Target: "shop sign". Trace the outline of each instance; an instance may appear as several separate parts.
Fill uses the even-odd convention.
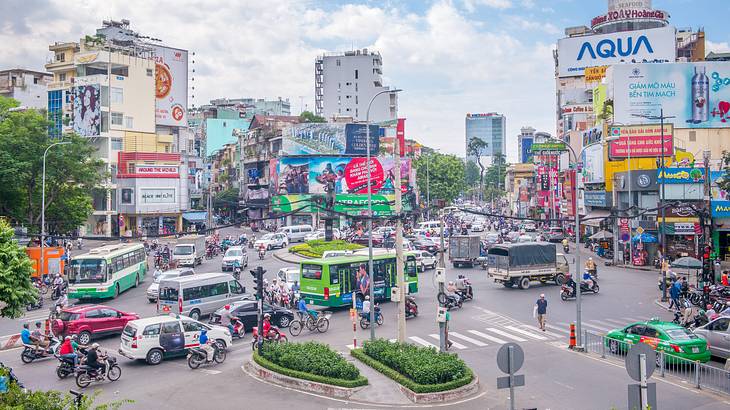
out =
[[[696,233],[695,228],[696,223],[674,223],[674,230],[675,234],[681,235],[682,234],[693,235]]]
[[[624,158],[629,156],[633,158],[644,157],[657,157],[661,156],[663,151],[665,156],[671,156],[673,152],[673,128],[672,124],[664,124],[663,133],[661,125],[618,126],[614,126],[610,128],[610,136],[620,138],[609,143],[609,156],[612,158]],[[662,137],[664,141],[664,145],[662,147]]]
[[[711,211],[712,217],[717,218],[730,218],[730,200],[713,200],[711,203]]]
[[[657,170],[657,183],[662,184],[689,184],[704,183],[704,170],[700,168],[666,168],[664,169]]]
[[[139,164],[135,166],[135,173],[139,176],[150,177],[154,178],[159,177],[178,177],[178,165],[145,165]]]
[[[599,207],[604,207],[608,206],[607,200],[607,196],[605,191],[584,191],[584,202],[586,206]]]
[[[139,202],[142,204],[149,204],[172,203],[176,203],[175,188],[166,189],[162,188],[149,188],[151,189],[142,188],[140,196],[141,201]]]
[[[593,112],[593,108],[592,104],[574,104],[572,105],[566,105],[561,108],[562,114],[576,114],[591,113]]]
[[[608,66],[603,66],[593,67],[589,67],[585,68],[585,82],[598,82],[602,80],[605,76]]]
[[[559,151],[565,151],[566,149],[565,144],[561,142],[552,142],[548,143],[532,143],[532,153],[536,153],[548,151],[548,152]]]
[[[663,22],[667,21],[668,14],[664,11],[651,9],[621,9],[610,11],[605,14],[594,17],[591,21],[591,28],[594,29],[605,24],[629,20],[659,20]]]

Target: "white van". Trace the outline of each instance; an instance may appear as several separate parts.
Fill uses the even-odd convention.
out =
[[[439,230],[441,226],[441,222],[439,221],[426,221],[428,222],[423,222],[419,223],[418,229],[429,230],[433,229],[435,230]]]
[[[214,325],[205,324],[188,317],[171,314],[129,321],[124,328],[122,333],[119,354],[133,360],[144,360],[151,365],[157,365],[165,358],[185,355],[189,348],[199,346],[199,340],[200,334],[203,329],[207,330],[208,338],[214,340],[225,348],[232,346],[232,336],[228,328]]]
[[[286,235],[290,243],[298,241],[304,242],[306,236],[314,232],[313,226],[307,225],[293,225],[291,226],[285,226],[278,229],[276,233],[282,233]]]
[[[189,316],[196,320],[215,312],[218,308],[236,301],[249,299],[250,295],[245,294],[245,288],[229,274],[221,273],[206,273],[160,281],[157,309],[157,313],[174,313]]]

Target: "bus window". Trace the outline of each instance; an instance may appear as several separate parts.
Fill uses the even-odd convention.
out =
[[[301,277],[303,278],[317,280],[321,280],[323,267],[318,265],[304,264],[301,270]]]
[[[71,262],[71,266],[69,280],[72,283],[100,283],[106,281],[106,262],[102,259],[73,259]]]

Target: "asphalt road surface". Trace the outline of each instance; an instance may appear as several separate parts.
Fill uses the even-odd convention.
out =
[[[534,285],[526,290],[508,289],[491,281],[482,269],[453,269],[448,265],[447,277],[455,280],[457,273],[465,273],[472,281],[476,299],[451,312],[450,333],[454,345],[452,349],[474,369],[480,380],[483,395],[470,401],[444,407],[458,409],[509,408],[508,391],[495,389],[497,377],[503,376],[496,366],[495,354],[503,342],[516,342],[522,345],[526,355],[524,367],[518,373],[526,375],[526,387],[516,388],[516,407],[547,409],[625,409],[627,385],[632,382],[621,363],[602,360],[567,350],[569,323],[575,321],[576,301],[561,302],[556,285]],[[118,357],[123,375],[119,381],[95,384],[92,388],[100,390],[99,400],[133,399],[135,403],[130,408],[155,408],[160,409],[205,408],[231,409],[275,407],[285,403],[301,409],[352,408],[377,408],[382,407],[329,399],[301,392],[274,387],[251,378],[240,369],[250,357],[250,336],[233,343],[225,363],[191,370],[184,359],[168,360],[157,366],[131,361],[115,354],[119,346],[119,335],[98,340],[102,347]],[[670,315],[653,302],[658,296],[656,273],[599,266],[601,292],[597,295],[586,295],[583,299],[583,327],[599,334],[632,321],[658,317],[670,320]],[[730,409],[730,399],[698,390],[669,378],[655,377],[651,380],[657,382],[658,407],[662,409]],[[411,343],[438,346],[436,286],[431,269],[419,275],[419,317],[407,320],[407,337]],[[55,374],[56,359],[47,359],[25,365],[20,362],[20,349],[0,352],[0,361],[11,367],[27,387],[66,391],[77,388],[73,379],[59,380]],[[314,339],[330,344],[334,349],[346,353],[354,337],[346,308],[334,311],[328,333],[320,334],[306,332],[290,341]],[[135,312],[144,317],[157,314],[155,305],[148,302],[144,293],[151,280],[149,276],[142,285],[104,303],[118,309]],[[382,304],[385,324],[375,330],[378,337],[396,338],[396,304]],[[532,315],[534,303],[542,292],[548,300],[548,332],[540,332]],[[48,314],[45,310],[28,313],[26,318],[14,321],[4,319],[0,321],[0,334],[17,333],[23,320],[33,321]],[[265,267],[269,280],[284,264],[269,254],[260,264],[255,254],[250,254],[249,269],[259,265]],[[211,272],[220,270],[220,256],[196,268],[196,272]],[[246,268],[241,280],[248,290],[252,288],[252,279]],[[370,334],[358,328],[356,336],[360,342]],[[232,229],[222,232],[236,234],[241,231]]]

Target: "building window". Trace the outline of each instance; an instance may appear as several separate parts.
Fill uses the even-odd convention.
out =
[[[358,97],[359,96],[355,95],[355,104],[358,104]]]
[[[352,96],[348,95],[347,94],[346,99],[350,99],[351,97]]]
[[[57,53],[55,54],[55,58],[57,62],[65,62],[65,53],[61,52],[62,53]]]
[[[341,104],[341,96],[338,95],[338,104]]]
[[[359,78],[358,74],[358,70],[354,70],[354,78],[357,79]]]
[[[111,95],[110,95],[112,104],[113,103],[123,103],[123,89],[118,87],[111,87]]]
[[[355,117],[358,117],[359,116],[358,112],[358,108],[355,108]]]
[[[692,142],[696,142],[696,131],[689,131],[689,141]]]
[[[111,125],[121,126],[123,123],[123,113],[115,112],[111,112]]]
[[[114,150],[119,151],[123,150],[123,142],[121,138],[112,138],[111,141],[111,149]]]
[[[60,73],[59,76],[59,81],[66,81],[66,74],[64,73]]]
[[[337,86],[339,92],[341,89],[341,83],[338,82],[338,88]]]
[[[337,67],[341,66],[341,61],[340,59],[336,59],[336,66],[339,66]]]
[[[33,82],[34,84],[38,84],[39,83],[39,79],[38,77],[34,77]]]
[[[133,117],[127,117],[129,116],[125,117],[124,116],[125,124],[125,128],[128,129],[132,129],[134,128]]]
[[[146,69],[146,74],[147,76],[152,77],[154,74],[153,69]]]
[[[359,91],[358,90],[358,83],[355,83],[355,92]]]

